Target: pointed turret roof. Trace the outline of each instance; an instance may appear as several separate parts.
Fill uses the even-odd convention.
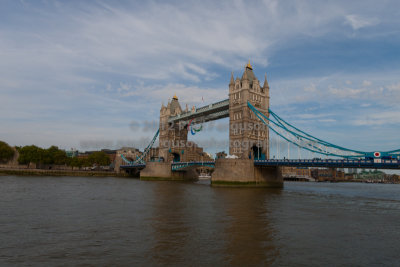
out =
[[[249,59],[247,66],[246,64],[246,68],[248,68],[252,70],[252,67],[250,63],[250,61]]]
[[[230,84],[234,84],[234,79],[233,72],[231,72]]]
[[[170,103],[169,109],[170,107],[171,114],[174,114],[175,110],[178,109],[181,111],[182,110],[177,97],[176,94],[175,94]]]
[[[269,85],[267,79],[267,75],[265,72],[265,79],[264,83],[263,88],[269,88]]]
[[[257,79],[254,74],[253,71],[252,67],[250,63],[250,60],[247,65],[246,63],[245,70],[242,76],[242,80],[247,79],[249,80],[250,84],[251,84],[254,82],[252,81]]]

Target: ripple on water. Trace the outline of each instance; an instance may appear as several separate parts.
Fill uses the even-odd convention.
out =
[[[396,265],[400,243],[400,185],[383,185],[336,183],[286,183],[283,190],[265,189],[252,189],[214,188],[205,183],[145,182],[135,179],[72,177],[6,177],[0,177],[0,236],[0,262],[4,265],[16,264],[41,265],[236,265],[319,266],[323,265],[350,266]]]

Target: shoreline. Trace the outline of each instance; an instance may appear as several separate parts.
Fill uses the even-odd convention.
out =
[[[86,177],[124,177],[139,178],[122,172],[118,173],[114,171],[95,171],[73,170],[57,170],[37,169],[33,169],[23,168],[25,169],[17,168],[0,168],[0,177],[8,175],[23,176],[53,176],[57,177],[62,176],[68,176],[75,177],[79,176]],[[400,184],[399,182],[374,182],[358,180],[337,180],[335,181],[314,181],[317,183],[360,183],[383,184]],[[142,177],[140,180],[171,180],[169,179],[158,179]],[[215,186],[218,186],[218,180],[215,184]],[[296,182],[301,182],[299,181],[293,181]]]
[[[32,169],[24,169],[0,168],[0,176],[10,175],[25,176],[77,176],[100,177],[105,177],[103,176],[112,177],[132,177],[127,174],[123,173],[117,173],[113,171],[89,171],[75,170],[77,171],[71,170],[54,170]]]

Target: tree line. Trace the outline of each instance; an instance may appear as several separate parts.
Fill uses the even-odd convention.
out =
[[[21,164],[27,164],[31,163],[47,165],[66,165],[74,167],[88,167],[96,165],[99,166],[106,166],[111,163],[110,159],[106,153],[102,151],[97,151],[92,153],[87,157],[68,157],[65,151],[60,149],[56,146],[52,146],[46,149],[33,145],[29,145],[31,146],[16,147],[19,154],[18,161]],[[4,142],[0,141],[0,162],[7,162],[13,158],[15,153],[14,149]]]
[[[13,148],[11,147],[6,143],[2,141],[0,141],[0,161],[1,163],[5,163],[12,159],[14,156],[15,152]]]

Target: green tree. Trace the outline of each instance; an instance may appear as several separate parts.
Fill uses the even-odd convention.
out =
[[[61,165],[66,164],[68,160],[68,158],[65,151],[61,150],[56,146],[52,146],[46,150],[46,153],[49,159],[50,159],[50,163],[47,164],[52,164]]]
[[[56,146],[52,146],[48,149],[44,149],[33,145],[29,146],[25,146],[21,148],[17,148],[20,154],[18,160],[20,164],[29,164],[30,162],[34,163],[49,164],[55,164],[59,165],[66,164],[68,160],[65,151],[61,150]]]
[[[87,158],[83,158],[73,157],[73,159],[72,157],[68,163],[69,166],[76,167],[80,167],[78,168],[89,166],[91,165],[88,160]]]
[[[95,164],[99,166],[105,166],[110,164],[111,162],[109,157],[105,152],[101,151],[96,151],[89,155],[88,160],[91,165],[93,165]]]
[[[12,147],[11,147],[6,143],[2,141],[0,141],[0,162],[7,162],[13,158],[15,152]]]
[[[71,158],[68,164],[69,166],[76,167],[82,167],[82,163],[78,157],[75,157]]]
[[[19,148],[19,155],[18,162],[21,164],[29,164],[30,162],[35,163],[39,163],[43,161],[44,154],[44,150],[34,145],[30,145],[32,146],[26,146]]]

